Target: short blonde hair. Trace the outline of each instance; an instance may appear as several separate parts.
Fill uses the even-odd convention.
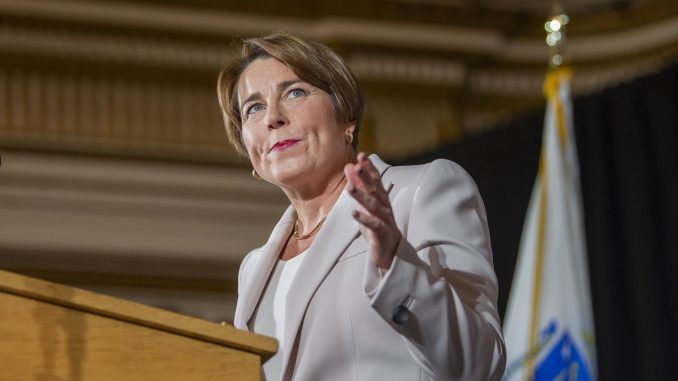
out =
[[[261,58],[274,58],[287,66],[302,80],[324,91],[330,95],[339,121],[347,123],[355,123],[354,137],[352,145],[356,150],[358,142],[358,136],[364,105],[362,93],[356,78],[341,58],[326,45],[300,36],[285,32],[279,32],[260,38],[252,38],[244,40],[237,59],[222,69],[218,76],[217,89],[219,103],[222,111],[228,139],[238,153],[247,157],[247,153],[242,138],[242,116],[239,108],[238,91],[238,82],[245,69],[255,60]]]

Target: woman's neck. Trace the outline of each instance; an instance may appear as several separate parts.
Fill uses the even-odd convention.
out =
[[[286,187],[282,188],[297,213],[298,225],[300,236],[313,230],[323,218],[327,216],[338,199],[345,186],[346,182],[344,174],[344,166],[349,163],[356,161],[356,153],[351,149],[347,149],[342,159],[329,161],[338,164],[324,171],[320,171],[303,180],[298,186]]]
[[[299,233],[302,234],[309,232],[320,222],[323,217],[327,216],[330,211],[338,199],[346,183],[342,169],[338,171],[334,171],[321,180],[316,183],[315,189],[307,188],[302,191],[289,189],[285,191],[296,212],[299,223]]]

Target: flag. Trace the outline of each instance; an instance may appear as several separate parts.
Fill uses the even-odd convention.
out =
[[[580,193],[578,161],[576,152],[570,96],[570,69],[561,68],[548,72],[544,86],[547,103],[539,168],[526,215],[512,287],[504,323],[504,336],[507,349],[507,366],[503,381],[543,380],[584,381],[597,379],[593,320],[583,220],[583,210]]]

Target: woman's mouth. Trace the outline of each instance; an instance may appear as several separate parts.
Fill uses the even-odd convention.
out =
[[[301,140],[295,139],[288,139],[286,140],[282,140],[277,142],[273,145],[269,151],[269,153],[271,152],[280,151],[284,150],[292,146]]]

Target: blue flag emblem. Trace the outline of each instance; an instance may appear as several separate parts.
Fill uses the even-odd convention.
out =
[[[591,381],[591,374],[576,345],[572,340],[568,330],[565,330],[557,343],[549,351],[536,369],[535,380],[579,381]]]

